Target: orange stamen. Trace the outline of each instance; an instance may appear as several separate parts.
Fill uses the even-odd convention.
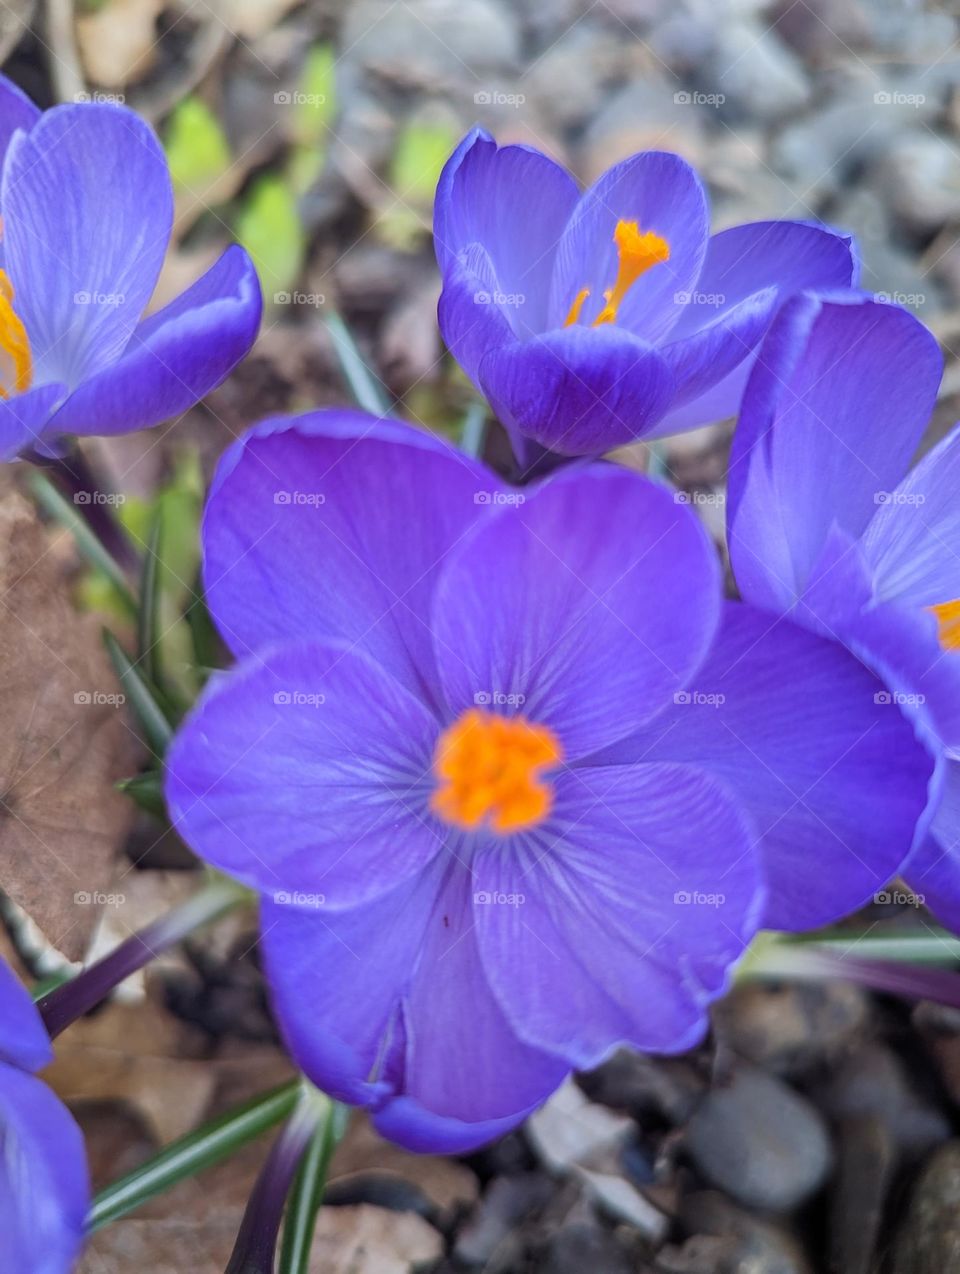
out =
[[[590,288],[583,288],[577,294],[571,306],[563,326],[569,326],[577,323],[584,303],[590,294]]]
[[[33,367],[29,341],[25,327],[13,305],[14,295],[12,286],[5,272],[0,269],[0,398],[7,399],[11,393],[20,394],[29,388],[32,378]]]
[[[593,322],[593,327],[615,322],[619,308],[630,288],[651,266],[668,261],[670,254],[669,244],[664,238],[652,231],[640,232],[638,222],[622,220],[617,221],[613,237],[617,248],[619,261],[617,276],[612,287],[604,291],[605,306]],[[584,288],[576,295],[565,322],[565,326],[577,322],[584,302],[589,295],[589,289]]]
[[[451,824],[472,830],[484,825],[499,833],[509,833],[536,826],[546,817],[553,805],[553,787],[542,779],[541,771],[560,762],[563,748],[551,730],[520,717],[509,718],[479,709],[465,711],[439,738],[434,758],[434,770],[438,783],[429,803],[434,813]]]
[[[937,618],[939,626],[939,640],[942,647],[946,650],[955,650],[960,651],[960,598],[945,603],[934,605],[929,608]]]

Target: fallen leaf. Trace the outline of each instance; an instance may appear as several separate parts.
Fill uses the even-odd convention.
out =
[[[158,43],[156,22],[164,6],[164,0],[111,0],[106,4],[76,18],[77,41],[84,67],[90,79],[105,88],[118,89],[143,78],[155,62]]]
[[[114,872],[115,861],[133,817],[133,807],[112,786],[122,777],[137,770],[140,746],[115,698],[120,691],[101,645],[97,619],[76,613],[68,600],[65,569],[31,506],[8,486],[0,489],[0,642],[0,685],[4,695],[5,721],[0,747],[0,888],[33,919],[49,943],[71,961],[83,955]]]

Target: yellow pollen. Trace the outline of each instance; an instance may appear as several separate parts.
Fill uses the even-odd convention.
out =
[[[541,771],[562,761],[562,747],[551,730],[520,717],[509,718],[479,709],[466,710],[438,739],[434,760],[434,772],[438,783],[429,802],[433,812],[449,823],[470,830],[486,825],[497,833],[509,833],[536,826],[548,815],[553,803],[553,786],[543,780]]]
[[[943,649],[960,651],[960,599],[934,605],[929,608],[937,618],[939,626],[939,640]]]
[[[29,388],[32,378],[32,360],[29,341],[25,327],[13,305],[14,296],[12,286],[5,272],[0,269],[0,398],[7,399],[11,392],[18,394]]]
[[[669,244],[664,238],[652,231],[641,232],[637,222],[622,220],[617,221],[613,236],[618,252],[619,261],[617,276],[612,287],[604,291],[605,306],[593,322],[593,327],[615,322],[619,308],[631,286],[652,266],[669,260],[670,254]],[[571,307],[564,325],[569,325],[577,322],[584,302],[589,294],[589,289],[582,289],[577,295]]]

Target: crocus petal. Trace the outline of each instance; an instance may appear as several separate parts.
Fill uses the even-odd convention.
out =
[[[850,237],[810,223],[771,221],[739,225],[711,237],[703,268],[694,290],[684,298],[683,312],[662,351],[675,376],[678,388],[674,403],[657,432],[666,435],[736,414],[759,341],[785,298],[807,289],[832,290],[856,286],[858,263]]]
[[[352,643],[362,640],[364,652],[431,701],[437,693],[428,616],[435,575],[450,549],[502,493],[501,481],[479,464],[421,429],[351,411],[328,411],[265,421],[227,451],[218,468],[206,509],[203,531],[205,592],[213,616],[232,650],[239,656],[274,641],[301,636],[331,636]]]
[[[928,835],[903,867],[902,875],[921,902],[931,910],[938,920],[954,932],[960,934],[960,760],[948,761],[941,801]]]
[[[32,347],[35,382],[63,381],[72,386],[110,364],[125,348],[155,287],[170,235],[173,209],[171,186],[165,156],[151,128],[131,110],[108,104],[63,105],[46,112],[30,131],[13,138],[4,164],[0,205],[3,218],[6,267]]]
[[[262,940],[273,1004],[292,1055],[313,1081],[337,1098],[375,1108],[377,1125],[385,1134],[414,1150],[451,1153],[470,1149],[514,1126],[562,1081],[566,1066],[522,1044],[506,1023],[486,983],[476,949],[471,876],[463,865],[449,855],[373,903],[335,914],[307,911],[265,902],[262,914]]]
[[[0,1177],[0,1232],[3,1236],[4,1268],[24,1274],[70,1274],[82,1244],[90,1198],[90,1187],[82,1135],[71,1115],[47,1086],[35,1077],[0,1062]]]
[[[214,680],[176,737],[168,758],[166,791],[170,812],[181,834],[203,858],[262,892],[295,891],[322,897],[335,909],[382,893],[429,861],[442,845],[443,834],[426,814],[431,762],[438,729],[435,719],[412,695],[358,652],[307,642],[278,647]]]
[[[41,112],[24,92],[6,76],[0,75],[0,166],[14,134],[18,130],[29,131],[40,117]]]
[[[742,604],[728,603],[715,645],[694,680],[670,708],[641,733],[600,759],[683,761],[707,768],[726,782],[748,812],[759,834],[770,895],[764,925],[793,930],[823,925],[855,910],[893,877],[912,848],[916,826],[925,808],[935,763],[883,683],[846,649],[791,622]],[[716,887],[723,890],[722,872]]]
[[[669,260],[652,266],[631,286],[619,308],[616,324],[650,342],[659,341],[683,313],[675,295],[692,291],[704,262],[708,236],[708,208],[703,188],[694,170],[679,156],[664,152],[648,152],[635,155],[608,169],[582,197],[573,212],[558,245],[551,290],[549,327],[561,327],[577,294],[587,287],[591,292],[580,314],[580,323],[590,324],[604,306],[604,292],[612,287],[619,271],[614,232],[618,221],[637,222],[640,232],[653,232],[665,239],[669,247]]]
[[[53,413],[66,394],[66,385],[49,383],[34,387],[23,394],[0,401],[0,462],[10,461],[22,454],[34,449],[45,450],[44,432]]]
[[[569,770],[558,778],[556,805],[548,824],[504,853],[500,846],[479,852],[474,879],[491,904],[476,907],[478,942],[492,987],[519,1035],[533,1046],[551,1050],[578,1069],[597,1065],[619,1042],[660,1053],[692,1047],[706,1029],[705,1005],[725,988],[729,969],[753,936],[764,898],[753,833],[720,783],[691,766],[646,764]]]
[[[960,599],[960,428],[956,428],[932,449],[893,491],[885,492],[864,536],[862,549],[871,566],[876,598],[923,607]]]
[[[444,282],[470,245],[480,245],[489,256],[500,292],[521,300],[514,306],[517,335],[529,335],[545,328],[554,251],[579,195],[575,181],[565,170],[542,153],[524,145],[497,146],[492,137],[476,128],[461,142],[445,166],[439,182],[434,205],[434,243]],[[441,315],[442,329],[448,344],[452,344]]]
[[[54,1058],[50,1042],[39,1013],[28,991],[24,988],[6,963],[0,959],[0,1064],[5,1063],[30,1071],[40,1070]]]
[[[216,264],[176,300],[138,326],[120,360],[83,382],[65,403],[48,426],[51,433],[113,435],[147,427],[184,412],[220,382],[250,349],[257,335],[262,306],[260,286],[252,261],[243,249],[235,245],[227,249]]]
[[[597,455],[643,436],[658,423],[673,395],[673,379],[657,349],[618,326],[609,325],[596,329],[575,325],[523,342],[517,342],[491,350],[480,363],[479,376],[482,389],[505,424],[561,455]]]
[[[507,307],[498,303],[499,284],[488,254],[480,244],[473,244],[466,249],[461,257],[451,262],[444,272],[444,283],[438,306],[438,321],[445,341],[454,357],[469,377],[480,387],[479,369],[485,355],[494,349],[514,342],[516,333],[511,325]]]
[[[695,517],[665,489],[617,466],[596,465],[563,472],[483,521],[447,560],[437,585],[432,624],[442,685],[453,714],[495,695],[505,696],[506,710],[552,729],[569,762],[629,733],[656,712],[691,675],[708,648],[718,616],[720,597],[717,557]]]
[[[745,394],[730,460],[728,524],[732,560],[741,592],[748,601],[785,608],[803,590],[833,524],[854,538],[860,535],[875,512],[879,495],[896,487],[919,440],[935,399],[942,363],[936,339],[907,312],[857,295],[825,297],[803,294],[784,305],[764,341]]]

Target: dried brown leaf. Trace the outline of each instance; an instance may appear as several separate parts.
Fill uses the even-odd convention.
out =
[[[107,893],[118,853],[132,818],[133,806],[114,790],[114,783],[137,765],[138,744],[116,703],[96,701],[120,691],[101,645],[96,619],[76,614],[68,599],[64,569],[34,511],[22,497],[5,486],[0,491],[0,686],[4,698],[5,726],[0,742],[0,886],[37,924],[47,940],[69,959],[81,958],[97,920],[99,895]]]

